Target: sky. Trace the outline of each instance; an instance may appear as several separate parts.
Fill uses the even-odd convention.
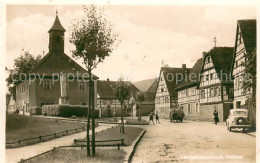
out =
[[[114,31],[119,34],[120,43],[110,56],[97,66],[94,72],[102,81],[108,78],[111,80],[116,80],[121,76],[130,81],[136,81],[154,78],[158,76],[163,62],[171,67],[181,67],[184,63],[188,67],[192,67],[198,59],[202,57],[202,53],[209,50],[214,47],[213,37],[217,36],[217,46],[222,46],[233,47],[235,43],[235,37],[237,20],[244,19],[256,19],[256,9],[254,6],[238,5],[212,6],[202,5],[203,6],[188,5],[184,6],[176,5],[104,5],[106,18],[114,25]],[[72,57],[70,50],[75,49],[74,45],[69,43],[69,39],[71,31],[70,28],[72,21],[83,16],[83,10],[81,5],[18,5],[7,5],[6,10],[6,65],[9,70],[13,68],[13,60],[21,55],[24,51],[28,51],[34,55],[43,55],[43,52],[48,53],[48,31],[53,24],[57,8],[59,18],[63,27],[66,29],[65,38],[65,52],[68,56]],[[83,66],[82,60],[74,60]]]

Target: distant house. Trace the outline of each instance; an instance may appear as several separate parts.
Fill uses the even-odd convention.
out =
[[[215,47],[208,52],[203,54],[203,65],[201,71],[201,76],[198,87],[200,91],[200,120],[211,120],[211,118],[215,109],[218,111],[220,121],[225,121],[228,115],[229,110],[233,108],[233,82],[231,78],[231,66],[233,55],[233,48],[229,47]]]
[[[234,80],[234,107],[235,109],[240,108],[245,108],[245,104],[248,97],[252,94],[252,90],[250,89],[246,91],[243,90],[242,85],[244,70],[245,67],[241,64],[247,61],[246,57],[245,59],[245,54],[247,54],[252,53],[255,49],[256,51],[256,21],[255,19],[253,20],[238,20],[237,23],[237,27],[235,45],[233,57],[232,68],[232,73]]]
[[[177,90],[175,90],[176,86],[183,81],[183,77],[187,71],[190,69],[186,68],[186,64],[183,64],[182,68],[166,67],[161,67],[159,78],[157,85],[155,99],[155,111],[158,111],[160,117],[167,118],[169,117],[169,114],[172,108],[178,106],[178,97]]]
[[[15,100],[14,100],[12,95],[8,94],[6,94],[6,105],[7,113],[14,113],[16,111]]]
[[[49,53],[42,58],[38,65],[35,66],[31,72],[30,79],[20,84],[16,88],[16,106],[18,110],[19,108],[21,114],[29,114],[29,107],[34,106],[42,106],[48,104],[61,104],[82,105],[86,105],[88,102],[88,77],[85,76],[88,72],[64,53],[64,38],[65,30],[62,26],[57,15],[53,25],[49,31]],[[96,80],[95,82],[95,98],[96,96]],[[94,77],[95,81],[97,78],[95,75]]]
[[[102,109],[101,110],[102,116],[107,116],[108,107],[109,108],[113,111],[115,109],[118,115],[121,111],[121,105],[119,101],[115,95],[115,91],[114,90],[118,81],[102,80],[98,80],[97,83],[97,107]],[[135,96],[136,92],[139,91],[130,81],[126,81],[126,82],[130,87],[130,96],[126,99],[125,104],[128,105],[131,97],[131,95]]]
[[[199,90],[197,87],[199,82],[200,72],[202,67],[203,61],[202,57],[201,59],[198,59],[196,63],[194,65],[189,71],[188,74],[188,78],[186,79],[176,87],[176,89],[178,92],[178,104],[180,108],[182,108],[185,114],[186,119],[193,120],[199,120],[200,114],[200,101]]]
[[[155,106],[155,98],[157,86],[158,80],[158,78],[152,78],[154,79],[150,79],[134,82],[133,83],[140,91],[144,92],[145,98],[140,107],[141,107],[142,111],[141,115],[147,115],[151,112],[154,112]],[[138,103],[141,103],[137,101],[135,101]]]

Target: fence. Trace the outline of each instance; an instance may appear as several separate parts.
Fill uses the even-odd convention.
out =
[[[84,148],[88,146],[84,145],[76,146],[75,145],[73,146],[63,146],[55,147],[52,149],[37,155],[26,159],[21,159],[20,163],[26,163],[24,162],[29,161],[33,159],[44,155],[54,151],[58,149],[65,148]],[[120,141],[122,143],[120,144],[121,143],[113,144],[101,144],[99,145],[97,144],[94,146],[99,147],[107,147],[116,146],[118,150],[120,150],[120,146],[125,146],[124,141],[124,139],[118,139],[116,140],[107,140],[99,141],[95,141],[96,143],[99,142],[116,142]],[[78,140],[74,139],[74,143],[75,141],[78,142],[88,142],[86,141]]]
[[[87,128],[83,126],[82,128],[77,128],[63,131],[51,134],[40,136],[29,138],[19,140],[12,142],[6,142],[6,148],[13,148],[17,147],[22,146],[22,143],[25,142],[29,141],[36,140],[35,142],[29,142],[29,144],[34,144],[39,143],[39,142],[48,140],[53,139],[67,135],[80,132],[81,131],[83,131]],[[43,139],[47,137],[48,137],[49,137],[49,139]],[[50,138],[51,136],[53,138]],[[72,132],[73,131],[75,132]]]

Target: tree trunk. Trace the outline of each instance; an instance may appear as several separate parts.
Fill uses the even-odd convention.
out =
[[[122,108],[123,104],[121,101],[121,125],[123,135],[124,133],[124,124],[123,111],[123,106]]]
[[[95,101],[94,92],[94,80],[93,82],[91,78],[90,82],[91,80],[92,95],[91,93],[92,99],[92,156],[95,156],[95,110],[94,101],[95,103],[94,99]]]
[[[90,156],[90,137],[89,133],[90,127],[90,112],[91,108],[92,104],[91,106],[92,101],[91,96],[92,93],[90,92],[92,92],[91,87],[90,81],[89,83],[89,103],[88,107],[87,122],[87,156]],[[88,70],[89,74],[91,74],[91,70]]]

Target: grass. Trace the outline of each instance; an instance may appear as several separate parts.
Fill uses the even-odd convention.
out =
[[[119,163],[124,162],[124,158],[126,154],[126,152],[122,150],[112,149],[96,149],[96,157],[87,157],[86,154],[86,148],[81,148],[83,149],[77,148],[78,149],[72,148],[65,148],[61,149],[58,149],[53,152],[44,155],[30,161],[27,162],[34,163],[43,163],[47,162],[56,163],[64,162],[62,163],[80,162],[78,163],[87,162],[96,162]]]
[[[6,117],[6,142],[11,142],[23,139],[28,138],[46,135],[56,133],[54,132],[59,132],[71,129],[78,128],[85,126],[86,126],[86,124],[70,122],[63,122],[59,120],[51,119],[40,118],[38,117],[26,116],[15,114],[7,114]],[[26,145],[31,144],[35,144],[33,143],[29,143],[29,140]]]
[[[120,133],[120,128],[118,127],[114,127],[108,130],[104,130],[103,132],[100,132],[96,134],[96,141],[109,140],[121,139],[125,139],[124,142],[126,146],[130,146],[137,138],[144,129],[142,128],[133,127],[125,126],[124,129],[125,129],[125,133],[124,134]],[[120,143],[121,145],[121,142],[96,142],[96,144],[116,144]],[[85,143],[76,143],[79,144],[87,144]],[[85,138],[84,140],[86,140]]]
[[[142,119],[139,121],[137,120],[139,119],[127,119],[126,123],[128,124],[135,125],[146,125],[149,123],[147,121]]]

